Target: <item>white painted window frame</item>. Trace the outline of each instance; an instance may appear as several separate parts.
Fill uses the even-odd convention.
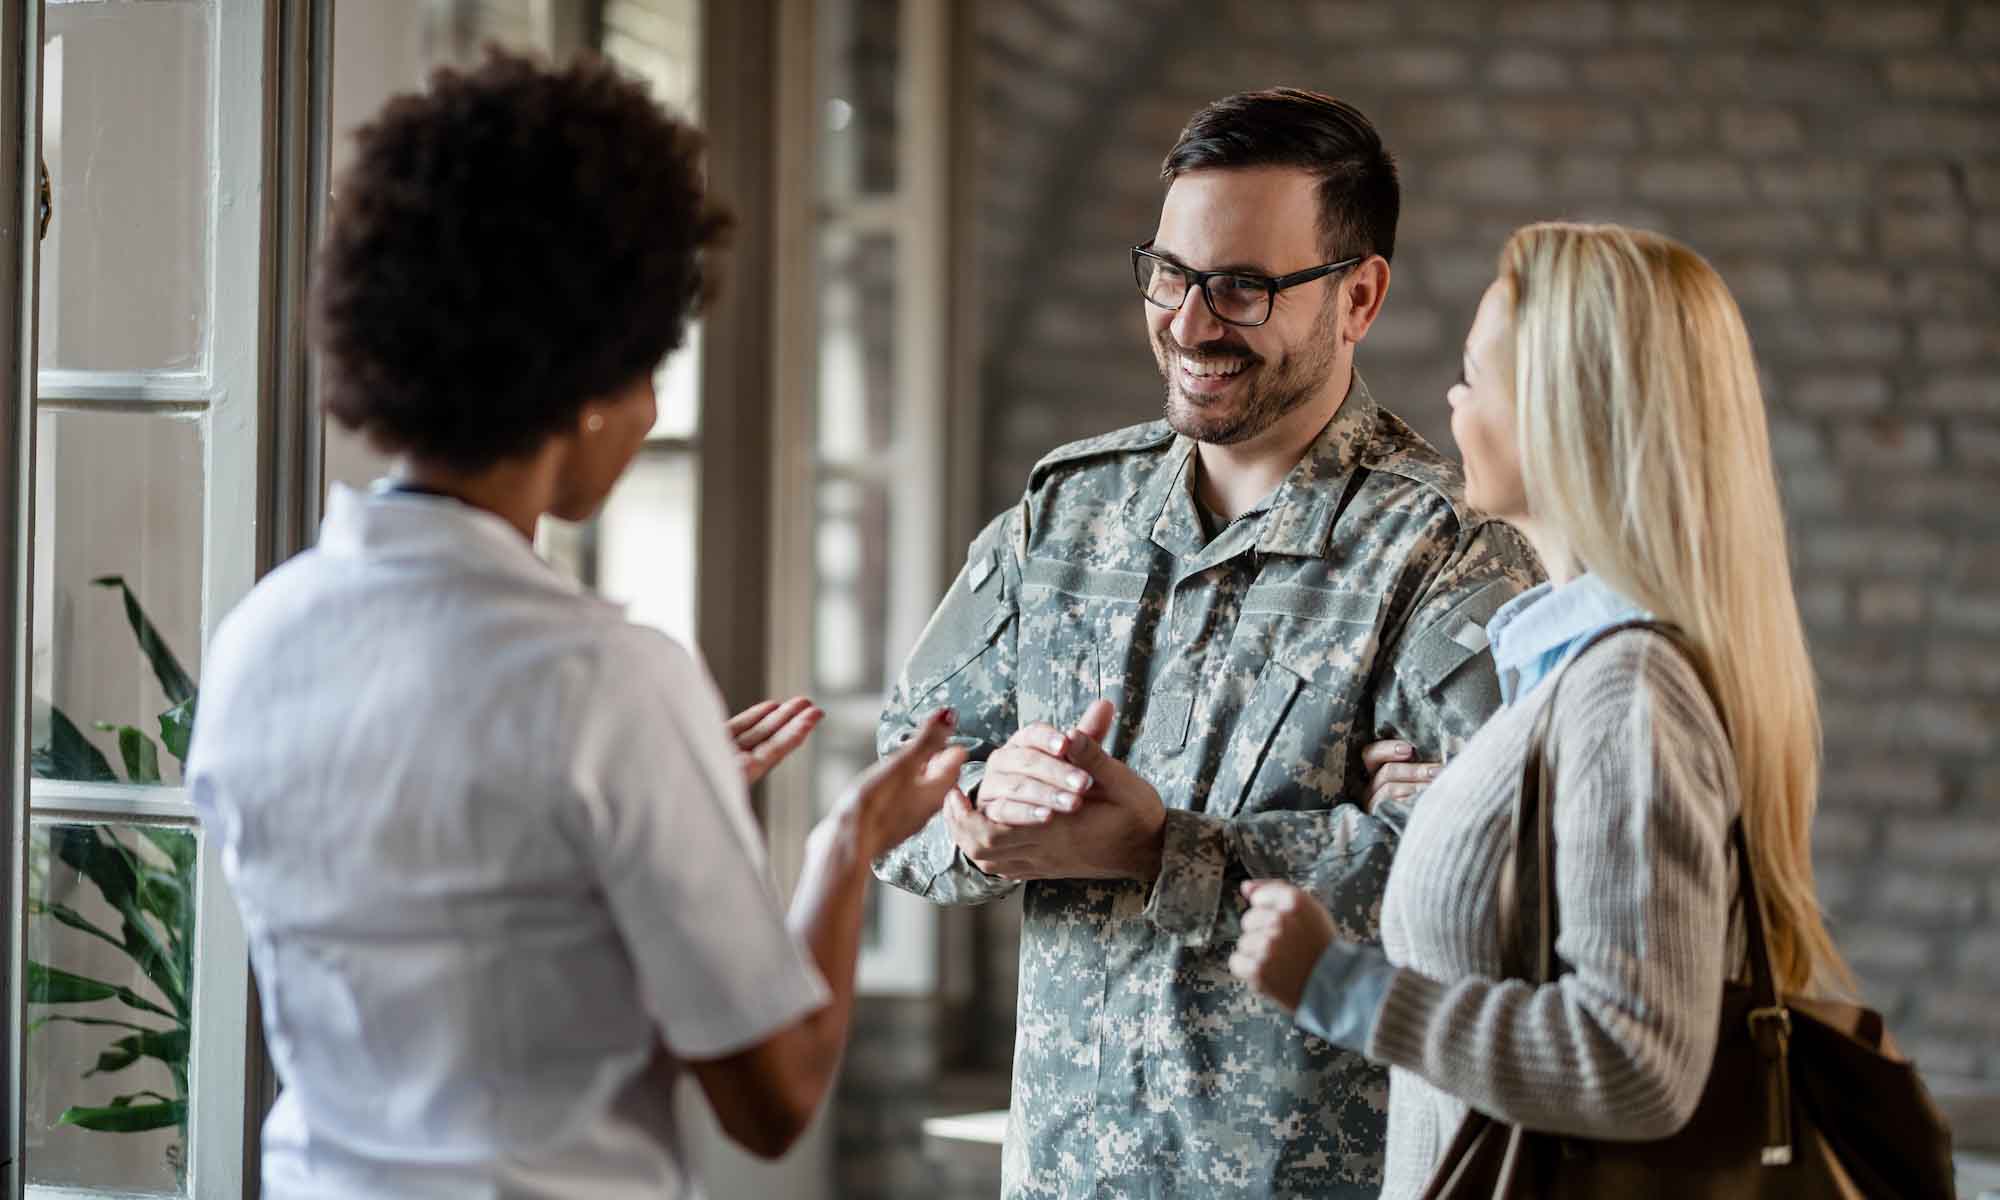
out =
[[[51,370],[38,373],[36,407],[45,412],[119,412],[137,419],[200,419],[204,427],[202,634],[205,645],[223,617],[256,582],[259,552],[260,377],[264,334],[263,190],[267,107],[266,40],[274,0],[214,0],[210,127],[212,165],[208,180],[209,320],[200,372],[110,372]],[[195,1023],[190,1062],[188,1195],[205,1199],[246,1195],[245,1142],[256,1135],[246,1113],[247,1061],[251,1039],[250,978],[245,933],[222,871],[219,844],[203,835],[197,880]],[[184,789],[113,786],[37,780],[29,786],[29,817],[203,825]],[[78,1189],[25,1186],[29,1200],[94,1196]]]
[[[948,474],[957,435],[949,400],[965,381],[953,358],[957,297],[952,290],[954,23],[968,18],[947,0],[905,0],[899,7],[895,190],[836,204],[823,199],[815,172],[822,128],[816,67],[817,0],[779,0],[779,123],[777,235],[774,487],[771,574],[773,593],[772,693],[807,691],[811,681],[816,497],[821,468],[815,457],[820,236],[829,228],[892,235],[896,241],[893,444],[880,448],[867,467],[891,484],[889,572],[884,644],[892,681],[954,573],[955,514],[946,499],[955,489]],[[948,982],[943,923],[936,905],[884,886],[880,890],[880,939],[862,950],[857,987],[867,995],[929,995]],[[815,816],[812,778],[798,770],[768,780],[768,827],[780,875],[796,871],[799,851]]]

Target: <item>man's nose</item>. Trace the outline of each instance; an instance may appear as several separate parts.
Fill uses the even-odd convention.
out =
[[[1201,345],[1219,338],[1223,330],[1223,324],[1212,311],[1201,288],[1190,287],[1169,326],[1179,344],[1184,347]]]

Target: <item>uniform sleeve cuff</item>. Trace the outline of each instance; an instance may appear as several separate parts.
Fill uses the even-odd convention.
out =
[[[1160,869],[1144,913],[1160,931],[1177,937],[1193,947],[1206,944],[1215,925],[1222,897],[1227,860],[1226,822],[1208,815],[1170,808],[1165,811]]]

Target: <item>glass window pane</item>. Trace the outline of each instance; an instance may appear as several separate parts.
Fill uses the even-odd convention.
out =
[[[607,0],[602,9],[600,45],[606,57],[647,82],[655,98],[677,114],[691,119],[699,113],[700,5],[698,0]],[[685,345],[665,359],[654,376],[659,415],[650,437],[690,439],[698,429],[699,388],[702,333],[698,324],[690,329]]]
[[[682,115],[695,116],[699,100],[700,10],[699,0],[605,0],[601,20],[601,44],[604,55],[649,82],[655,97]]]
[[[425,56],[432,64],[445,62],[472,65],[483,59],[485,45],[492,43],[517,52],[547,50],[545,29],[538,17],[536,0],[436,0],[420,5],[410,0],[360,0],[358,7],[421,9],[424,22],[422,41]],[[337,9],[356,5],[356,0],[345,0]]]
[[[196,419],[125,413],[44,412],[38,421],[33,668],[35,773],[40,777],[177,784],[192,705],[188,702],[200,668],[203,546],[203,425]],[[151,633],[142,638],[123,590]]]
[[[896,246],[894,236],[883,234],[858,235],[830,229],[822,235],[817,422],[818,454],[823,461],[854,463],[886,450],[894,434],[895,379],[894,360]]]
[[[815,582],[814,601],[814,689],[829,699],[856,692],[879,698],[887,683],[883,646],[886,622],[889,533],[888,489],[875,483],[849,479],[823,480],[818,491],[818,520],[814,541]]]
[[[658,414],[649,438],[692,438],[699,429],[699,397],[702,344],[702,328],[697,324],[689,328],[686,344],[665,358],[655,372],[654,381]]]
[[[824,131],[820,153],[820,184],[823,195],[836,199],[893,192],[897,184],[897,76],[900,58],[900,0],[827,0],[817,5],[820,28],[816,40]]]
[[[635,461],[613,491],[598,520],[596,578],[599,591],[609,599],[626,605],[631,620],[658,628],[694,645],[697,466],[691,454],[648,454]]]
[[[26,1174],[29,1185],[56,1185],[128,1194],[186,1196],[188,1069],[192,1036],[198,834],[188,827],[35,821],[30,830],[27,937]]]
[[[209,285],[210,80],[213,8],[206,0],[114,0],[106,3],[57,3],[48,5],[44,51],[44,157],[52,185],[53,219],[41,248],[40,365],[51,369],[201,369]]]
[[[839,729],[837,720],[819,731],[809,744],[813,758],[814,813],[821,817],[829,814],[849,783],[876,762],[872,731]],[[862,940],[863,949],[873,949],[882,942],[881,897],[885,889],[871,886],[866,894]]]

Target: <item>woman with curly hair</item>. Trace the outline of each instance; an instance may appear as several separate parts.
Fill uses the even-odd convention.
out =
[[[639,84],[591,57],[559,70],[497,53],[476,71],[440,71],[426,92],[394,99],[358,137],[358,157],[342,179],[316,280],[315,333],[328,375],[328,411],[396,459],[391,478],[367,494],[335,489],[318,544],[263,580],[216,634],[189,771],[194,798],[217,832],[251,947],[268,1041],[285,1088],[263,1131],[265,1196],[674,1196],[698,1191],[674,1142],[673,1086],[691,1072],[729,1135],[757,1154],[776,1155],[797,1138],[828,1089],[847,1034],[869,861],[922,827],[957,778],[946,713],[856,782],[814,834],[789,916],[775,897],[745,791],[818,717],[804,700],[759,706],[729,724],[699,657],[578,589],[535,557],[530,541],[542,515],[580,521],[597,511],[656,420],[652,376],[709,290],[726,219],[704,194],[698,134],[656,107]]]
[[[1737,306],[1719,275],[1691,249],[1659,235],[1612,226],[1537,224],[1508,240],[1466,342],[1462,374],[1448,394],[1472,504],[1523,528],[1553,581],[1502,606],[1487,627],[1505,704],[1433,783],[1411,816],[1385,889],[1381,949],[1344,942],[1312,899],[1283,881],[1254,881],[1231,969],[1316,1034],[1391,1067],[1385,1197],[1417,1197],[1470,1108],[1532,1130],[1598,1139],[1653,1141],[1679,1132],[1693,1116],[1714,1060],[1724,976],[1745,967],[1744,923],[1732,914],[1735,870],[1754,871],[1780,993],[1842,989],[1849,981],[1816,902],[1809,849],[1821,744],[1814,681],[1788,568],[1785,534],[1752,349]],[[1512,819],[1531,734],[1546,708],[1559,954],[1567,972],[1540,986],[1505,976],[1497,884],[1512,851]],[[1689,651],[1653,628],[1612,631],[1592,653],[1576,654],[1594,635],[1645,617],[1679,627]],[[1752,855],[1738,864],[1729,852],[1731,824],[1741,817]]]

